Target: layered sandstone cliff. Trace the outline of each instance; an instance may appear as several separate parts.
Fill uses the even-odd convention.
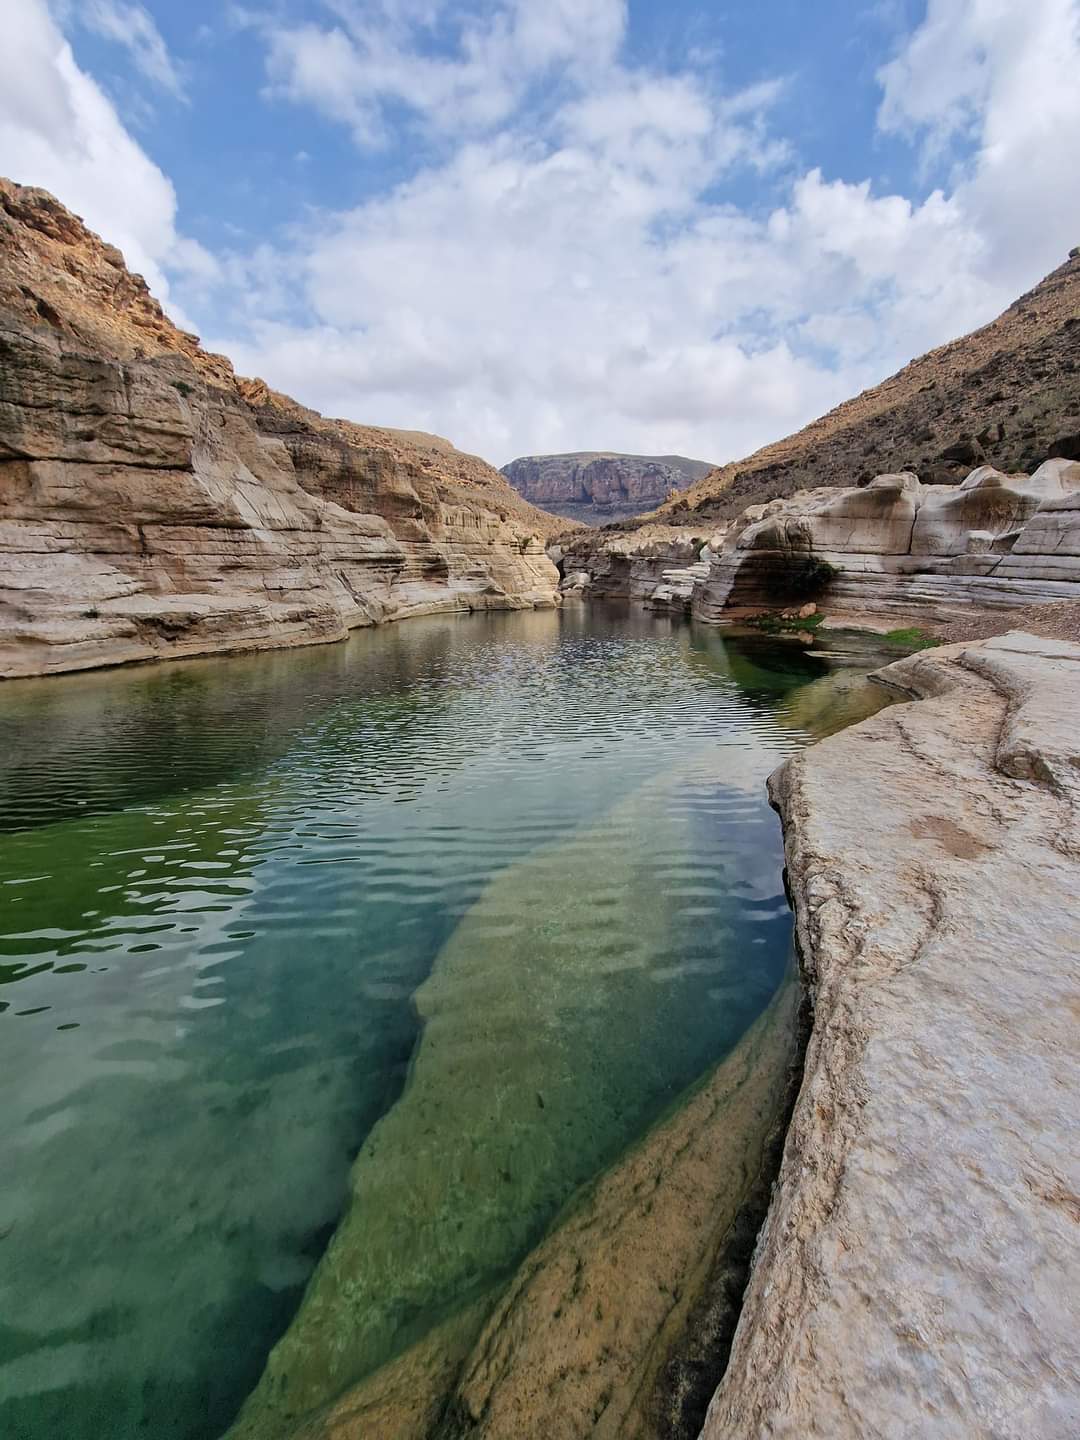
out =
[[[0,676],[37,674],[162,657],[337,640],[352,627],[434,611],[557,604],[557,573],[542,549],[544,539],[567,526],[522,501],[497,471],[436,437],[328,421],[257,382],[236,377],[229,362],[174,326],[122,258],[47,193],[0,180]]]
[[[709,474],[713,466],[681,456],[643,456],[603,452],[578,453],[522,457],[503,467],[502,473],[526,500],[569,518],[595,524],[642,513]]]
[[[800,946],[814,1010],[804,1076],[727,1371],[709,1412],[703,1440],[803,1437],[962,1440],[1057,1440],[1080,1432],[1080,1054],[1076,1042],[1080,980],[1080,919],[1075,902],[1080,846],[1080,751],[1074,726],[1080,647],[1016,632],[998,639],[913,655],[880,673],[882,679],[919,703],[895,706],[789,760],[769,783],[781,815]]]

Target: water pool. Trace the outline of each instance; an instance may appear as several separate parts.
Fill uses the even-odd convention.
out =
[[[882,703],[858,677],[784,641],[733,638],[620,607],[432,619],[355,635],[346,645],[4,685],[0,708],[0,1431],[18,1439],[211,1440],[228,1427],[297,1309],[353,1184],[347,1226],[366,1252],[359,1275],[325,1259],[306,1302],[305,1348],[325,1330],[327,1353],[291,1381],[316,1404],[498,1289],[578,1187],[610,1165],[734,1046],[772,999],[791,955],[779,828],[763,793],[767,772],[813,737]]]

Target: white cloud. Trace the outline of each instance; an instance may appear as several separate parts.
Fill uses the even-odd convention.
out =
[[[115,0],[80,0],[77,14],[80,23],[88,29],[121,45],[129,51],[137,68],[147,79],[179,100],[186,100],[185,88],[178,69],[153,19],[142,5]]]
[[[203,288],[221,279],[214,347],[321,410],[379,423],[433,429],[500,462],[525,451],[607,447],[731,459],[790,430],[934,345],[987,320],[1080,241],[1080,197],[1070,148],[1080,129],[1080,0],[1029,0],[1021,20],[1006,0],[931,1],[926,18],[882,70],[881,126],[923,145],[939,186],[921,200],[795,167],[793,146],[772,127],[780,79],[733,93],[719,92],[708,68],[646,69],[624,60],[624,0],[486,0],[464,7],[445,0],[325,0],[332,17],[321,27],[231,10],[244,36],[265,46],[271,95],[315,108],[348,128],[361,147],[403,139],[402,112],[428,139],[426,164],[401,184],[348,211],[310,216],[285,240],[215,259],[177,236],[172,186],[128,136],[96,84],[80,72],[40,0],[26,0],[0,65],[0,167],[53,189],[152,274],[181,266]]]
[[[160,299],[168,301],[167,268],[217,273],[213,259],[193,241],[180,239],[176,226],[176,197],[172,184],[125,130],[114,108],[97,84],[77,66],[69,45],[53,21],[44,0],[24,0],[4,19],[4,43],[0,50],[0,172],[21,183],[45,187],[123,251],[130,266],[143,274]]]
[[[961,6],[952,0],[930,0],[926,19],[880,75],[884,93],[879,119],[884,129],[926,139],[931,159],[939,159],[960,141],[962,148],[952,179],[952,200],[984,247],[983,269],[1006,288],[1016,290],[1061,261],[1080,235],[1080,187],[1077,183],[1077,138],[1080,134],[1080,2],[1071,0],[970,0]]]
[[[574,74],[594,73],[612,64],[626,29],[626,0],[497,0],[479,15],[447,0],[382,0],[381,5],[367,0],[330,0],[340,23],[327,28],[311,23],[292,25],[272,20],[260,22],[267,40],[270,95],[300,104],[309,103],[328,117],[348,124],[360,145],[378,145],[387,138],[384,111],[388,105],[402,106],[439,132],[481,133],[506,120],[526,99],[531,85],[557,67]],[[433,54],[417,41],[438,23],[450,30],[454,43],[445,53]]]

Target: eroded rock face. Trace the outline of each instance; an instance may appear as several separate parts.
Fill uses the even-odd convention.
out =
[[[734,608],[760,609],[783,598],[783,580],[811,557],[827,563],[836,573],[825,594],[828,611],[925,613],[943,619],[972,604],[985,608],[1004,608],[1073,597],[1080,581],[1080,464],[1058,458],[1046,461],[1031,475],[1006,475],[988,466],[979,467],[959,486],[923,485],[912,472],[877,477],[868,487],[842,490],[825,488],[748,509],[732,529],[726,547],[695,596],[695,615],[715,621]]]
[[[680,491],[710,473],[712,465],[678,456],[645,456],[587,452],[570,454],[521,457],[504,466],[502,472],[522,497],[555,513],[590,523],[638,514],[662,502],[671,492]]]
[[[1014,632],[992,641],[922,653],[887,668],[881,678],[920,701],[893,707],[789,760],[770,780],[771,797],[783,816],[788,869],[814,1016],[804,1076],[769,1217],[762,1233],[729,1368],[710,1409],[703,1440],[804,1436],[1045,1440],[1080,1433],[1080,1055],[1076,1042],[1080,972],[1080,918],[1075,901],[1080,860],[1080,755],[1075,726],[1080,647]]]
[[[647,608],[681,614],[689,614],[694,594],[709,576],[709,568],[722,547],[727,527],[700,536],[673,527],[649,526],[627,534],[609,534],[591,529],[565,538],[558,548],[563,574],[562,593],[596,599],[628,599],[643,602]]]
[[[257,382],[238,380],[226,359],[203,352],[196,338],[177,330],[119,256],[47,194],[0,181],[0,676],[11,677],[156,658],[341,639],[353,626],[437,611],[556,604],[559,575],[543,551],[543,538],[566,526],[523,502],[492,468],[437,438],[327,421]]]

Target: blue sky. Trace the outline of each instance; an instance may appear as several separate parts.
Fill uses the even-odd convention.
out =
[[[785,433],[929,347],[986,320],[1063,258],[1080,233],[1074,137],[1080,130],[1080,0],[906,0],[693,4],[681,0],[305,0],[8,0],[0,75],[0,172],[51,189],[123,250],[182,322],[249,372],[321,409],[369,422],[432,429],[500,463],[521,452],[599,447],[687,453],[721,462]]]

